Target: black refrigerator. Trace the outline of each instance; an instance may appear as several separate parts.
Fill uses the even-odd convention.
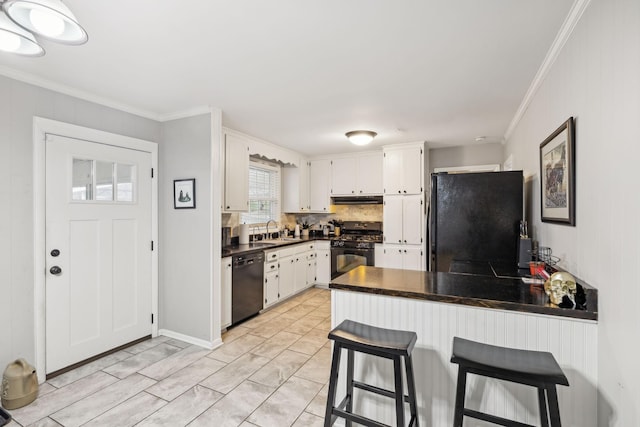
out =
[[[496,262],[517,265],[519,229],[520,222],[523,218],[523,171],[502,172],[470,173],[457,174],[437,173],[432,174],[429,239],[431,244],[431,259],[430,270],[449,272],[451,261],[481,261]]]

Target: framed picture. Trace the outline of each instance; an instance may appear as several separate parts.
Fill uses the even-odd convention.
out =
[[[575,142],[574,119],[571,117],[540,144],[541,207],[541,218],[543,222],[557,223],[575,226]]]
[[[184,179],[180,180],[174,180],[174,209],[194,209],[196,206],[196,198],[195,179]]]

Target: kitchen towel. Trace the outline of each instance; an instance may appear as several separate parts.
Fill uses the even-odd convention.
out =
[[[239,228],[239,244],[249,244],[249,225],[245,224],[241,224],[237,227]]]

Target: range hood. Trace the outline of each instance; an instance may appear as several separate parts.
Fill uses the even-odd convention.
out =
[[[332,197],[332,205],[353,205],[376,204],[383,204],[383,196],[345,196],[343,197]]]

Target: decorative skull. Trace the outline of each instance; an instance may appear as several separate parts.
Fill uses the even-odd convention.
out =
[[[577,291],[576,280],[574,276],[566,272],[556,272],[550,276],[550,278],[545,282],[544,287],[546,293],[549,297],[551,302],[556,305],[560,305],[563,301],[563,297],[566,296],[575,308],[575,296]]]

